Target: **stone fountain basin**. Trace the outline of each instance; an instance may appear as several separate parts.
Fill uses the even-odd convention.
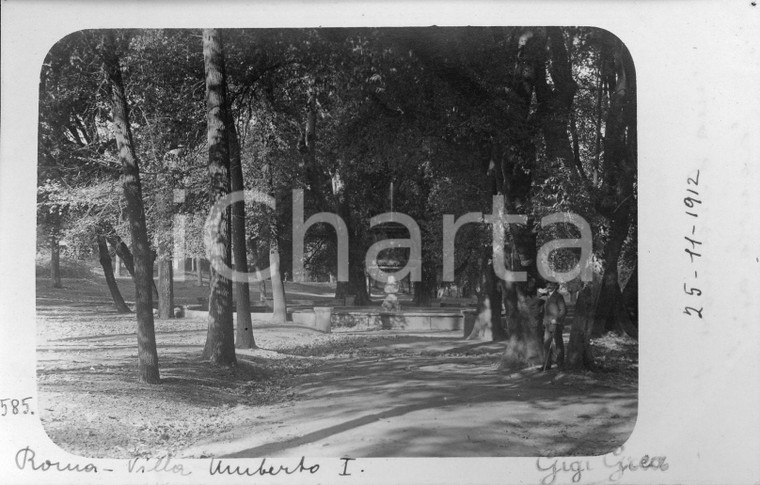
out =
[[[389,312],[377,307],[326,307],[331,309],[330,324],[333,329],[384,330],[438,331],[465,330],[465,319],[474,319],[474,310],[457,310],[441,308],[411,308],[403,309],[397,312]],[[293,322],[308,326],[315,326],[316,315],[313,309],[294,309],[291,314]],[[321,307],[315,307],[319,312]]]
[[[359,307],[353,306],[345,307],[327,306],[292,306],[288,308],[288,320],[297,325],[321,329],[322,331],[339,330],[372,330],[447,331],[462,330],[465,338],[472,329],[476,316],[475,310],[471,308],[460,309],[441,307],[408,307],[396,312],[390,312],[376,306],[370,307]],[[187,316],[206,316],[208,309],[198,305],[190,305],[186,307]],[[253,306],[251,312],[255,314],[264,314],[271,313],[271,308],[264,306]],[[326,321],[318,322],[315,310],[320,313],[322,319],[326,318],[329,310],[330,325],[327,329]]]

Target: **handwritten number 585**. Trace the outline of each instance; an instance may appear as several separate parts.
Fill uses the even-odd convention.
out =
[[[0,399],[0,409],[2,409],[2,413],[0,416],[5,416],[10,414],[14,415],[23,414],[29,414],[30,410],[27,401],[31,399],[31,397],[27,397],[21,400],[17,399]],[[23,405],[24,410],[22,411],[20,410]]]

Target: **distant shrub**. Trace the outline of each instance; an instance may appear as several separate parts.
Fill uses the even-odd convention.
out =
[[[100,267],[97,262],[90,260],[81,260],[69,258],[62,252],[60,262],[61,278],[68,278],[84,279],[93,276],[93,270]],[[35,263],[35,273],[36,277],[50,277],[50,257],[49,253],[37,253]]]

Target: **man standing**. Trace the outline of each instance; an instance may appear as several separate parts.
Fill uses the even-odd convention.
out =
[[[559,285],[555,282],[548,282],[547,287],[549,295],[544,306],[544,316],[543,320],[544,328],[544,340],[545,362],[544,370],[550,370],[552,363],[551,354],[551,345],[553,339],[557,353],[557,365],[562,367],[564,360],[563,325],[566,312],[566,305],[563,297],[558,290]]]

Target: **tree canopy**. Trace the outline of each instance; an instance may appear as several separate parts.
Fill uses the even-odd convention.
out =
[[[614,330],[616,309],[623,302],[622,289],[636,266],[636,146],[635,75],[629,53],[616,37],[600,29],[576,27],[430,27],[422,28],[223,29],[228,107],[239,145],[244,187],[268,193],[278,202],[275,212],[249,200],[246,210],[246,236],[249,267],[266,268],[266,253],[276,246],[284,274],[291,273],[291,190],[305,190],[305,216],[326,210],[342,216],[350,228],[350,282],[339,291],[366,299],[364,253],[374,242],[387,237],[410,237],[400,225],[386,224],[370,229],[370,217],[392,210],[410,215],[422,229],[422,281],[415,284],[415,301],[425,305],[445,283],[442,279],[442,215],[491,212],[493,195],[503,195],[507,211],[530,216],[528,225],[508,230],[506,244],[513,269],[526,268],[539,287],[544,284],[530,260],[546,239],[579,237],[571,224],[540,228],[540,217],[558,211],[576,212],[591,224],[597,277],[607,306],[598,307],[599,330]],[[135,150],[140,162],[150,247],[157,252],[175,214],[187,215],[186,254],[204,255],[201,227],[211,201],[208,184],[204,61],[200,30],[117,30]],[[83,256],[95,250],[96,233],[116,234],[132,245],[126,224],[124,195],[114,189],[120,175],[105,75],[97,47],[99,31],[80,31],[60,40],[50,51],[41,70],[38,217],[42,231],[60,231],[68,251]],[[499,300],[508,320],[519,318],[522,298],[534,294],[534,286],[501,284],[487,279],[491,231],[483,225],[465,224],[456,238],[455,284],[467,293]],[[304,266],[309,278],[319,280],[336,274],[336,234],[326,225],[319,225],[307,232]],[[560,270],[574,266],[580,253],[567,249],[553,252],[551,261]],[[393,249],[381,254],[388,265],[404,266],[409,250]],[[182,200],[164,204],[168,190],[181,190]]]

